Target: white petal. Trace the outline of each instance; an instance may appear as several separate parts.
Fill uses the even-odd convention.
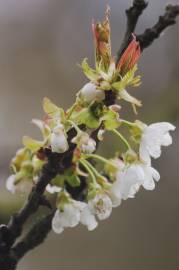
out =
[[[88,230],[90,231],[94,230],[97,226],[98,224],[96,220],[94,215],[91,212],[88,206],[88,204],[83,210],[81,213],[81,216],[80,221],[83,225],[87,226]]]
[[[89,154],[93,153],[96,149],[96,143],[92,138],[88,138],[88,140],[84,143],[81,145],[81,149],[83,153]]]
[[[62,226],[61,221],[59,215],[59,211],[58,209],[55,213],[55,214],[52,220],[52,228],[55,233],[59,234],[63,232],[64,231],[64,227]]]
[[[105,97],[104,91],[100,90],[97,90],[95,84],[91,83],[87,83],[82,89],[81,91],[81,95],[83,99],[87,102],[91,102],[95,100],[99,100],[99,101],[104,99]]]
[[[46,187],[46,191],[52,194],[55,193],[59,193],[62,189],[62,188],[57,186],[48,184]]]
[[[13,193],[15,193],[15,184],[14,186],[15,179],[15,175],[11,175],[11,177],[10,175],[6,181],[6,186],[7,190]]]
[[[119,92],[119,96],[126,101],[127,101],[138,106],[141,106],[141,102],[132,96],[124,89],[120,91]]]
[[[159,132],[165,133],[171,130],[172,131],[173,131],[177,128],[175,126],[168,122],[161,122],[157,123],[154,123],[148,126],[153,129],[157,129],[161,131]]]
[[[168,133],[163,136],[162,145],[164,146],[168,146],[172,144],[172,138],[170,134]]]
[[[52,152],[63,153],[68,150],[69,146],[68,145],[67,139],[64,133],[63,132],[59,132],[59,134],[55,133],[52,133],[51,136],[51,142]]]
[[[141,141],[141,143],[139,149],[139,153],[141,160],[147,163],[148,164],[149,164],[151,163],[151,159],[148,151],[144,142],[145,141]]]

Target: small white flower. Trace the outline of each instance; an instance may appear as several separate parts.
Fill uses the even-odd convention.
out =
[[[135,194],[138,190],[140,186],[142,183],[144,176],[143,171],[140,167],[139,165],[129,165],[131,166],[126,166],[124,169],[120,170],[116,173],[116,180],[113,184],[110,191],[113,195],[114,198],[116,198],[116,203],[118,198],[119,202],[120,204],[120,200],[123,199],[133,198]],[[116,206],[118,205],[113,205]]]
[[[93,153],[96,149],[96,142],[91,138],[89,138],[85,140],[84,141],[81,146],[81,148],[82,152],[88,154]]]
[[[107,219],[110,215],[112,211],[112,202],[108,195],[106,194],[97,194],[95,197],[88,202],[89,208],[90,209],[92,214],[96,215],[99,219],[100,220],[102,220]]]
[[[63,125],[59,124],[59,125],[55,127],[51,135],[51,144],[52,152],[63,153],[68,150],[69,147],[68,144],[65,132],[64,133],[64,129]]]
[[[172,138],[169,133],[169,131],[171,131],[175,130],[175,126],[169,123],[165,122],[160,122],[162,123],[155,123],[148,126],[147,125],[143,125],[143,131],[141,139],[140,148],[139,153],[140,151],[140,158],[144,161],[148,163],[150,163],[150,157],[157,158],[159,158],[161,154],[161,146],[168,146],[173,143],[172,142]]]
[[[62,189],[63,188],[54,185],[48,184],[46,187],[46,191],[52,194],[57,193],[59,193]]]
[[[88,205],[87,203],[86,205],[82,211],[81,214],[80,221],[83,225],[87,226],[88,230],[90,231],[94,230],[97,226],[98,224],[94,215],[95,214],[92,214]]]
[[[52,221],[52,228],[55,233],[60,233],[64,231],[64,229],[70,227],[70,228],[74,227],[78,225],[80,221],[81,211],[84,209],[85,205],[84,203],[73,200],[71,203],[68,203],[64,205],[64,209],[62,212],[60,209],[56,210],[55,214]]]
[[[109,192],[111,199],[113,203],[113,207],[115,207],[119,205],[122,199],[125,200],[129,198],[134,198],[136,193],[139,191],[140,186],[142,186],[147,190],[153,190],[155,187],[155,181],[159,181],[160,177],[159,173],[152,167],[148,164],[145,164],[139,163],[137,164],[127,165],[116,173],[116,181],[113,183],[111,188]]]
[[[90,103],[91,102],[95,100],[100,101],[104,99],[105,98],[105,94],[103,90],[98,90],[95,85],[96,84],[91,83],[87,83],[82,89],[80,93],[81,93],[81,96],[85,101]]]
[[[79,148],[80,148],[82,152],[86,154],[90,154],[94,152],[96,149],[96,143],[93,139],[89,137],[88,133],[84,132],[79,132],[76,137],[75,136],[72,140],[72,144],[73,143],[77,144]]]

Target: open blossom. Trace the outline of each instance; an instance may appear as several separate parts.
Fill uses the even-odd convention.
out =
[[[141,186],[142,186],[147,190],[153,190],[155,187],[155,181],[159,181],[160,177],[159,173],[154,168],[149,165],[140,163],[133,163],[135,164],[128,165],[121,167],[119,171],[116,174],[116,180],[112,185],[111,189],[110,190],[110,195],[113,202],[113,207],[115,207],[119,205],[122,199],[134,198],[140,187]]]
[[[150,161],[150,157],[157,158],[159,158],[161,154],[161,146],[168,146],[173,143],[172,142],[172,138],[169,133],[169,131],[171,131],[175,130],[175,126],[169,123],[165,122],[161,122],[159,123],[155,123],[148,126],[146,125],[142,125],[142,135],[141,139],[139,153],[140,151],[140,156],[141,160],[142,160],[149,163]]]
[[[90,82],[86,84],[85,84],[80,93],[81,93],[81,96],[83,100],[90,103],[90,102],[95,101],[95,100],[100,101],[104,100],[105,96],[105,94],[103,90],[98,90],[96,87],[96,85]]]
[[[73,200],[71,203],[66,203],[64,206],[64,207],[63,211],[59,209],[57,210],[56,211],[52,221],[52,228],[55,233],[62,233],[66,227],[67,228],[70,227],[70,228],[74,227],[78,225],[80,221],[80,218],[81,212],[85,205],[84,204],[84,203]]]
[[[103,220],[108,218],[110,215],[112,211],[112,202],[108,195],[106,194],[97,194],[95,197],[88,202],[91,212],[97,216],[99,220]]]
[[[66,136],[63,125],[61,124],[60,124],[56,126],[53,131],[51,135],[50,143],[51,143],[52,152],[63,153],[68,150],[69,147],[68,144]]]
[[[78,133],[77,136],[72,139],[72,143],[73,143],[77,144],[80,150],[84,153],[88,154],[93,153],[96,149],[96,144],[95,140],[92,139],[88,134],[88,133],[82,131]]]
[[[56,211],[52,221],[52,228],[55,233],[61,233],[65,230],[64,229],[69,227],[71,228],[76,226],[80,223],[86,226],[90,232],[91,231],[94,230],[97,226],[98,224],[94,215],[91,211],[87,203],[82,202],[73,200],[71,202],[64,205],[64,207],[63,211],[59,209],[57,210]]]

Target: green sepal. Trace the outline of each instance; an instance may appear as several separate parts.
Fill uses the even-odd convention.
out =
[[[84,73],[89,80],[93,81],[97,81],[99,77],[98,73],[94,69],[90,68],[87,62],[87,58],[85,58],[82,62],[81,67]]]
[[[65,176],[65,175],[58,174],[55,178],[52,179],[51,184],[59,187],[63,187],[64,186]]]
[[[53,118],[54,116],[55,118],[59,117],[62,123],[65,119],[65,113],[63,109],[61,108],[60,108],[54,104],[51,100],[46,97],[43,100],[43,108],[46,114]]]
[[[118,113],[112,110],[106,110],[104,113],[103,117],[102,118],[104,125],[106,130],[112,130],[118,128],[120,126],[119,115]]]
[[[84,124],[89,128],[98,128],[100,125],[100,119],[96,118],[94,114],[92,112],[90,108],[90,107],[88,108],[83,108],[81,111],[77,112],[73,112],[73,114],[71,116],[71,120],[75,122],[78,125]]]
[[[74,170],[72,169],[70,169],[66,171],[65,176],[66,182],[72,187],[76,187],[80,186],[81,180],[80,182],[80,178],[76,175]]]
[[[23,144],[25,147],[33,152],[37,152],[40,148],[44,146],[44,141],[39,141],[35,140],[30,137],[26,136],[24,136],[23,139]]]
[[[137,66],[134,66],[134,68],[128,71],[127,74],[118,81],[112,84],[112,88],[118,91],[120,91],[126,88],[126,87],[131,85],[132,86],[136,87],[140,85],[140,76],[138,76],[134,77],[135,73],[137,70]]]

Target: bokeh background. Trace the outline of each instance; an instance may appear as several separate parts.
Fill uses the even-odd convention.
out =
[[[39,136],[38,132],[30,123],[31,119],[43,117],[41,103],[43,97],[47,96],[59,105],[67,108],[74,100],[75,94],[86,81],[81,71],[76,64],[81,62],[84,57],[88,57],[91,64],[93,64],[93,44],[90,24],[92,19],[102,19],[107,2],[111,7],[112,47],[114,56],[119,47],[125,28],[125,9],[130,6],[131,0],[78,0],[74,1],[62,0],[0,0],[0,180],[0,223],[8,220],[10,214],[20,207],[23,199],[12,195],[5,191],[4,186],[5,179],[9,173],[9,161],[21,144],[21,137],[25,134]],[[142,191],[137,195],[135,200],[129,200],[113,211],[111,218],[101,223],[97,230],[90,233],[84,228],[79,226],[72,230],[67,230],[60,236],[51,233],[45,243],[26,256],[18,266],[18,270],[29,270],[33,269],[44,270],[91,269],[156,270],[179,270],[179,186],[178,171],[179,149],[179,129],[175,129],[173,145],[165,150],[160,160],[154,163],[161,174],[161,181],[153,192]],[[178,24],[166,30],[154,44],[144,52],[139,64],[139,69],[143,79],[142,86],[134,94],[143,101],[143,106],[138,117],[142,120],[150,122],[163,121],[170,121],[179,127],[179,21]],[[164,6],[169,2],[164,0],[149,0],[149,7],[140,19],[137,29],[137,33],[141,33],[146,27],[152,26],[164,11]],[[110,138],[104,142],[104,151],[108,157],[118,142]],[[133,119],[130,106],[126,112],[126,116]],[[172,4],[179,2],[171,0]]]

